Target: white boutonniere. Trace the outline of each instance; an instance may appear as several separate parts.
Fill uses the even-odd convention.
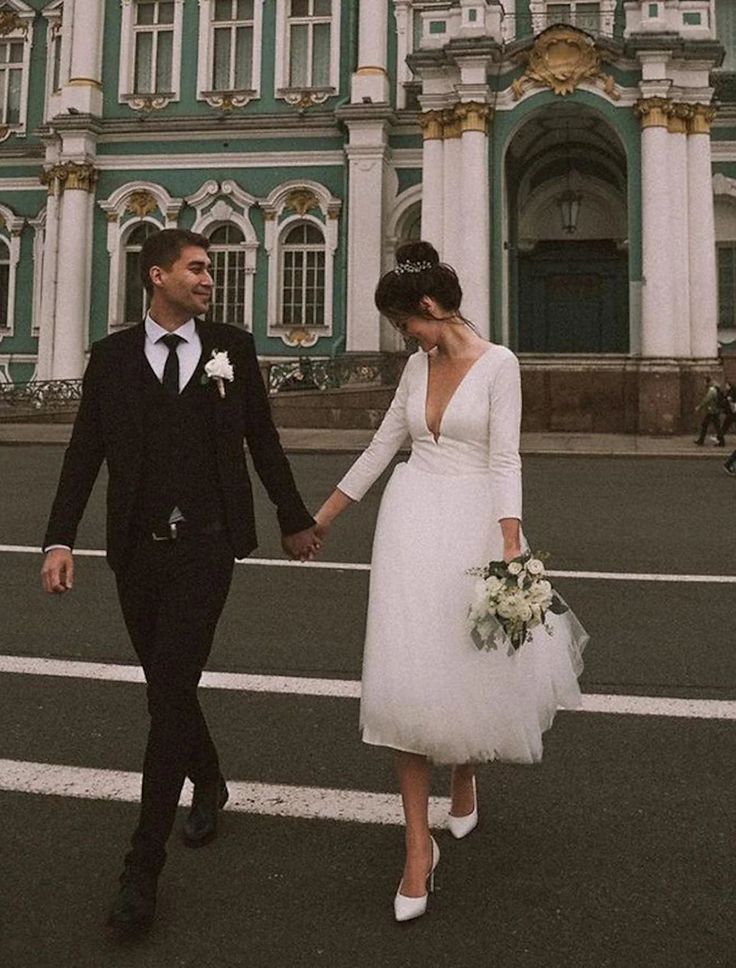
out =
[[[232,364],[229,359],[227,351],[212,350],[212,357],[205,365],[205,374],[207,379],[214,379],[217,385],[221,398],[225,398],[225,391],[224,380],[233,381],[234,377],[234,369]]]

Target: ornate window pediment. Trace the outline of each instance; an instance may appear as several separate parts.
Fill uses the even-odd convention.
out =
[[[27,113],[30,73],[30,58],[33,41],[33,30],[36,13],[31,7],[19,0],[0,0],[0,142],[13,133],[21,135],[26,134]]]
[[[21,246],[21,235],[25,222],[24,218],[15,214],[8,206],[0,203],[0,336],[13,336],[16,295],[16,275]]]

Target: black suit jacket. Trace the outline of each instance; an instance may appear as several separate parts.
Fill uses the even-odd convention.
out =
[[[107,496],[107,558],[114,571],[124,565],[130,547],[133,518],[140,483],[144,449],[143,379],[148,363],[144,353],[145,327],[143,323],[107,337],[93,344],[83,383],[82,399],[65,456],[43,546],[61,543],[73,548],[79,522],[104,459],[110,475]],[[226,351],[234,369],[234,381],[225,383],[226,393],[223,400],[213,379],[202,393],[216,444],[218,470],[226,516],[227,532],[235,557],[246,557],[257,545],[252,491],[242,443],[246,441],[257,472],[275,506],[282,533],[292,534],[312,526],[314,521],[301,500],[274,425],[251,334],[229,325],[196,322],[202,345],[202,356],[192,379],[199,382],[213,350]]]

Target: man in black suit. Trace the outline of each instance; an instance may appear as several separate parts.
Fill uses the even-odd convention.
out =
[[[137,932],[149,927],[154,917],[157,884],[184,779],[188,774],[194,785],[193,804],[183,831],[185,843],[196,848],[216,835],[218,811],[229,797],[216,752],[197,698],[197,687],[229,589],[235,558],[244,558],[257,547],[253,503],[243,444],[245,440],[257,472],[277,510],[284,549],[293,558],[310,559],[319,547],[313,520],[301,500],[272,419],[251,335],[235,327],[199,321],[210,305],[213,284],[206,237],[180,230],[164,230],[146,239],[141,255],[141,275],[151,303],[144,323],[93,344],[83,384],[83,396],[64,461],[44,543],[43,588],[50,593],[61,594],[73,587],[73,547],[79,522],[103,460],[108,462],[107,558],[115,574],[124,621],[146,677],[150,727],[144,762],[140,816],[109,921],[118,930]],[[204,366],[218,353],[220,378],[209,375]]]

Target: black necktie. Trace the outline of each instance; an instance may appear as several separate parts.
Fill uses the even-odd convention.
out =
[[[183,338],[175,334],[168,334],[159,340],[168,347],[168,356],[164,367],[163,374],[162,383],[165,390],[174,396],[179,396],[179,363],[177,351],[177,347]]]

